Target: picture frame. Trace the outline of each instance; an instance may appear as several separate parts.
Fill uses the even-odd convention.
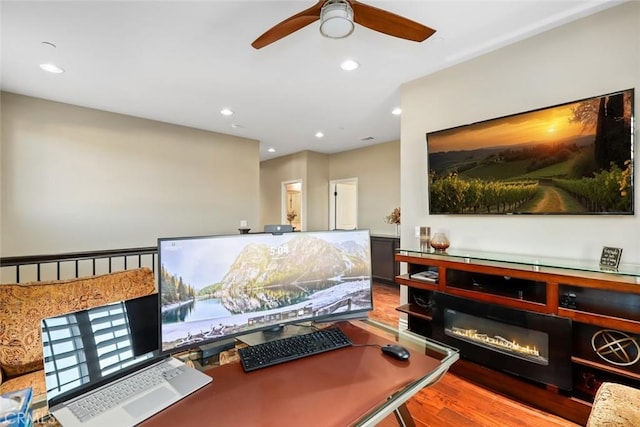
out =
[[[623,249],[622,248],[608,247],[604,246],[602,251],[600,260],[599,264],[601,269],[608,270],[617,270],[619,266]]]
[[[634,215],[633,138],[634,88],[447,129],[426,133],[427,145],[429,214],[466,215],[534,214],[553,215]]]

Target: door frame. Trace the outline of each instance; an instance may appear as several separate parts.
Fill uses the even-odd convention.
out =
[[[355,209],[355,228],[358,229],[358,177],[353,177],[351,178],[347,178],[334,180],[330,180],[329,185],[329,229],[334,231],[336,223],[336,216],[337,214],[335,200],[336,202],[336,185],[342,183],[353,183],[355,187],[355,199],[354,203]]]
[[[299,220],[301,231],[306,229],[306,216],[304,211],[306,195],[305,196],[303,181],[302,179],[293,179],[295,180],[281,181],[281,205],[280,224],[288,224],[287,217],[288,208],[287,203],[287,186],[291,184],[300,184],[300,205]]]

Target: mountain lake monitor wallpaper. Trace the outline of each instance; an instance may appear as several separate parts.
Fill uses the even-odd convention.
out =
[[[202,238],[188,238],[161,242],[160,284],[163,350],[224,336],[232,336],[275,325],[361,311],[365,312],[372,309],[370,239],[368,230],[351,231],[296,232],[273,235],[268,233]]]

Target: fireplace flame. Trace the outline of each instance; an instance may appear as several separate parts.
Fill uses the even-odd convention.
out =
[[[490,337],[488,335],[479,333],[476,329],[467,329],[459,328],[454,326],[451,330],[452,333],[466,338],[509,350],[517,353],[529,355],[537,357],[541,357],[539,352],[535,345],[532,347],[529,345],[524,346],[519,344],[514,340],[510,341],[500,336]]]

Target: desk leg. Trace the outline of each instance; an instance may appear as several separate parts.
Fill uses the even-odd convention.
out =
[[[394,410],[394,414],[398,422],[401,427],[415,427],[415,423],[405,403],[404,403]]]

